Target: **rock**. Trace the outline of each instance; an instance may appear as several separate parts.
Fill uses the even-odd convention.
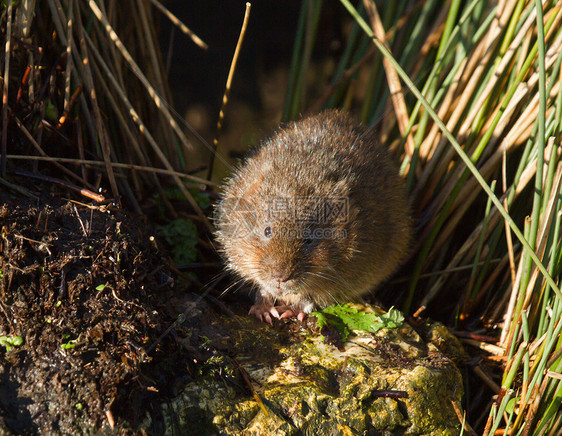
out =
[[[212,322],[214,330],[221,323],[222,338],[211,341],[223,358],[211,357],[202,367],[199,376],[186,385],[178,396],[161,406],[168,433],[245,435],[358,434],[459,435],[461,426],[451,403],[460,401],[463,391],[461,376],[453,361],[440,352],[437,345],[425,342],[408,323],[394,329],[384,329],[374,334],[355,330],[340,349],[325,342],[319,333],[295,321],[279,322],[275,329],[248,316],[237,316]],[[452,337],[445,328],[434,325],[428,327],[429,335],[438,337],[441,345]],[[300,326],[300,331],[288,332],[286,328]],[[149,416],[142,427],[148,428],[152,422]],[[366,310],[381,311],[367,306]],[[437,328],[439,335],[430,333]]]

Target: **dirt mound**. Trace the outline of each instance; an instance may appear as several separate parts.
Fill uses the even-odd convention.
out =
[[[5,346],[0,348],[0,408],[4,429],[27,434],[50,432],[74,433],[78,431],[97,433],[102,429],[124,422],[133,423],[141,419],[152,398],[166,389],[167,381],[186,373],[186,351],[169,335],[158,341],[163,331],[173,323],[176,314],[170,308],[172,295],[178,295],[177,285],[168,270],[151,232],[143,221],[133,219],[120,212],[51,198],[38,201],[15,199],[0,193],[0,344]],[[159,344],[148,355],[146,351],[155,343]]]

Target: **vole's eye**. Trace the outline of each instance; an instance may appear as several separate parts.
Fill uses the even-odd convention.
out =
[[[306,245],[310,245],[314,242],[314,238],[313,238],[310,236],[303,238],[303,243]]]
[[[270,238],[272,234],[272,230],[270,226],[267,226],[264,230],[264,235],[266,238]]]
[[[316,242],[314,235],[315,236],[312,229],[307,229],[302,236],[302,239],[303,245],[310,247]]]

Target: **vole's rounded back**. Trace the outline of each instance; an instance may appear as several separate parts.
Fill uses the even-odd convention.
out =
[[[331,110],[287,125],[263,143],[228,180],[216,213],[217,237],[229,268],[257,287],[256,305],[253,310],[260,318],[271,313],[278,316],[277,306],[290,315],[308,313],[315,307],[348,301],[371,290],[394,271],[406,255],[411,237],[411,226],[405,190],[396,168],[386,150],[379,145],[373,133],[342,112]]]

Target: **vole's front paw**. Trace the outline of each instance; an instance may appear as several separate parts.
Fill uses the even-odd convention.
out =
[[[304,312],[299,310],[295,310],[295,308],[288,306],[281,306],[276,309],[283,311],[280,317],[280,319],[282,319],[296,317],[299,321],[303,321],[306,317],[308,315]]]
[[[253,314],[259,319],[268,323],[272,325],[272,316],[278,319],[283,319],[295,317],[300,321],[304,320],[306,316],[306,313],[296,310],[290,306],[277,306],[265,304],[255,304],[250,308],[249,314]]]

